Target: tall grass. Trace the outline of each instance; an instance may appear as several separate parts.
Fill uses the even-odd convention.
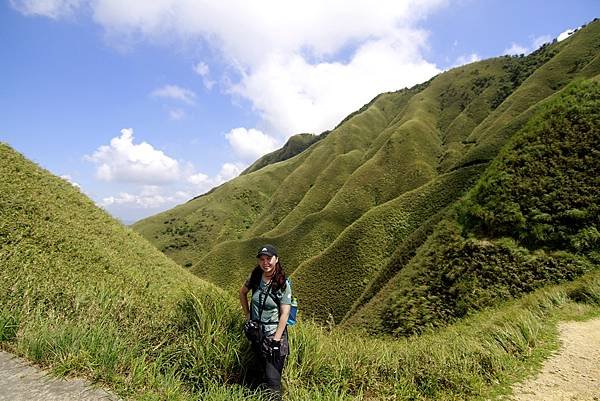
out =
[[[376,339],[356,333],[332,332],[311,324],[303,324],[292,330],[291,342],[293,351],[285,376],[291,394],[298,399],[318,389],[326,389],[329,399],[436,400],[470,399],[488,396],[523,376],[556,346],[555,324],[558,318],[576,317],[584,311],[598,314],[597,297],[600,293],[600,272],[593,272],[572,283],[538,291],[518,301],[512,301],[499,308],[487,310],[445,329],[394,341],[384,337]],[[575,300],[588,302],[569,312],[569,307]]]
[[[62,376],[76,374],[110,387],[121,396],[147,400],[193,400],[202,394],[202,399],[228,399],[233,400],[260,399],[260,395],[241,385],[244,381],[250,353],[241,333],[241,319],[237,310],[232,307],[232,300],[228,298],[217,300],[204,295],[189,292],[178,306],[178,315],[160,333],[148,332],[141,327],[138,333],[123,330],[108,313],[98,321],[88,321],[84,317],[74,318],[40,308],[28,315],[26,320],[17,324],[17,319],[6,313],[2,314],[0,320],[1,347],[23,356],[40,365],[50,367],[55,374]]]
[[[575,317],[572,311],[600,313],[600,272],[593,272],[571,283],[538,291],[518,301],[513,301],[495,309],[489,309],[445,329],[405,339],[374,338],[355,333],[328,329],[304,320],[290,330],[291,353],[284,373],[287,400],[442,400],[477,399],[494,394],[529,372],[532,366],[555,347],[555,323],[558,318]],[[243,384],[253,368],[251,353],[241,332],[242,319],[233,298],[210,298],[198,293],[188,293],[179,304],[177,316],[162,334],[162,343],[149,343],[152,333],[123,333],[107,315],[100,322],[73,321],[61,316],[51,316],[41,311],[30,314],[24,322],[3,311],[0,321],[1,345],[42,365],[51,366],[55,373],[62,375],[78,374],[109,386],[122,396],[142,400],[260,400],[262,395]],[[569,311],[575,301],[584,303]],[[20,328],[15,336],[16,323]]]

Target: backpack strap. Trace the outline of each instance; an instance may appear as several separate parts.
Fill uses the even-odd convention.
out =
[[[280,306],[280,299],[274,294],[269,291],[268,294],[273,300],[277,305],[279,309]],[[291,284],[291,282],[289,278],[286,278],[286,286],[290,286]]]
[[[280,300],[271,290],[271,282],[267,286],[267,290],[266,294],[261,303],[259,307],[259,314],[258,318],[260,323],[267,324],[275,324],[275,322],[266,322],[262,321],[262,314],[267,297],[271,297],[271,298],[276,304],[279,309],[280,305]],[[253,293],[259,289],[262,272],[257,269],[251,273],[250,280],[250,286]],[[286,286],[291,286],[291,281],[289,277],[285,280]]]
[[[279,298],[271,291],[272,287],[270,282],[267,286],[267,290],[265,295],[259,307],[259,314],[258,318],[260,323],[265,324],[275,324],[279,322],[263,321],[262,318],[262,314],[266,300],[269,296],[275,302],[279,310],[281,304]],[[286,281],[286,285],[289,285],[289,282],[287,278]],[[259,290],[258,289],[258,288],[255,290],[253,288],[253,291]]]
[[[259,307],[259,314],[258,318],[261,323],[266,323],[270,324],[270,322],[263,322],[262,319],[262,314],[264,310],[265,303],[268,296],[271,295],[271,284],[267,285],[267,292],[264,297],[260,306]]]

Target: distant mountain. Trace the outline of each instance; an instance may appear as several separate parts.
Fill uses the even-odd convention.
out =
[[[185,204],[137,223],[132,227],[169,256],[194,273],[226,289],[238,288],[253,266],[255,249],[264,242],[277,244],[287,272],[292,274],[303,312],[315,318],[400,335],[413,333],[460,317],[493,301],[526,292],[545,284],[571,278],[599,264],[589,249],[573,248],[572,241],[594,242],[599,197],[582,197],[573,204],[543,212],[544,191],[553,191],[553,186],[576,186],[590,177],[573,174],[565,181],[553,179],[554,154],[542,152],[545,136],[558,150],[566,140],[559,129],[542,127],[555,114],[574,131],[570,144],[579,134],[579,125],[559,105],[595,101],[600,63],[600,22],[595,21],[561,42],[547,44],[528,56],[503,56],[449,70],[416,87],[380,95],[299,153],[281,150],[255,163],[245,174]],[[580,118],[592,121],[589,132],[584,133],[586,147],[579,149],[572,168],[580,172],[579,158],[592,167],[597,159],[598,127],[591,107]],[[561,240],[543,242],[566,223],[546,217],[553,212],[568,212],[582,221],[577,232],[565,232]],[[528,195],[514,194],[502,185],[507,174],[516,186],[546,185]],[[497,222],[520,208],[536,208],[536,212],[521,211],[522,217],[508,218],[501,232],[494,231]],[[538,170],[527,180],[518,174],[528,170],[529,163],[548,167],[548,175]],[[500,168],[518,154],[518,137],[527,151],[517,164]],[[496,207],[497,200],[510,195],[517,197]],[[523,234],[532,224],[541,234]],[[560,188],[559,198],[569,193],[568,187]],[[455,270],[449,260],[464,268]]]
[[[290,137],[286,143],[282,148],[263,156],[241,173],[241,175],[247,174],[258,170],[270,164],[271,164],[286,160],[302,152],[314,143],[323,138],[327,135],[327,131],[318,136],[308,133],[298,134]]]

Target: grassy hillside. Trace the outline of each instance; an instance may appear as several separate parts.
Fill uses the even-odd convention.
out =
[[[161,253],[135,232],[122,226],[101,210],[69,183],[39,168],[6,145],[0,143],[0,346],[51,367],[60,374],[77,373],[110,385],[122,395],[147,400],[177,399],[209,384],[218,387],[241,374],[240,356],[244,351],[240,333],[231,329],[239,326],[237,306],[224,292],[184,270]],[[197,313],[205,311],[220,318],[206,321]]]
[[[252,365],[241,331],[242,317],[233,297],[178,267],[139,236],[109,217],[73,186],[34,165],[6,145],[0,143],[0,347],[20,354],[63,375],[83,375],[106,385],[127,399],[189,401],[261,400],[261,396],[240,384]],[[479,399],[497,394],[530,372],[537,362],[556,347],[554,323],[561,318],[581,318],[600,315],[600,275],[595,271],[571,283],[540,291],[519,301],[503,305],[433,334],[398,341],[371,338],[335,330],[330,331],[302,319],[290,332],[292,351],[284,376],[287,400],[388,400],[405,399],[434,400]]]
[[[295,277],[295,290],[300,296],[304,312],[320,320],[356,322],[351,316],[373,298],[383,299],[389,282],[410,263],[417,266],[425,251],[418,249],[433,240],[434,227],[444,214],[470,187],[511,138],[548,102],[571,82],[592,78],[600,73],[600,22],[596,21],[565,40],[546,45],[526,57],[500,57],[456,68],[413,88],[382,94],[343,121],[325,137],[290,159],[269,165],[237,178],[207,194],[170,211],[141,221],[133,227],[176,261],[198,275],[227,289],[237,288],[254,264],[254,251],[261,242],[276,243],[287,271]],[[328,300],[326,307],[316,300]]]
[[[518,296],[548,284],[569,280],[600,267],[600,178],[596,175],[600,168],[600,84],[596,81],[587,81],[572,85],[543,107],[514,137],[477,183],[436,228],[414,258],[399,272],[386,289],[347,323],[350,327],[360,325],[375,333],[385,332],[403,335],[446,324],[479,309],[495,304],[500,300]]]
[[[332,316],[337,323],[348,313],[355,300],[359,298],[366,285],[372,281],[382,265],[386,264],[398,243],[402,242],[428,218],[437,211],[442,209],[457,199],[460,194],[470,186],[481,171],[481,167],[473,166],[441,176],[437,179],[369,211],[340,234],[333,244],[321,253],[300,266],[294,273],[294,280],[302,284],[296,292],[302,301],[302,308],[311,312],[311,316],[323,321]],[[330,266],[319,270],[318,274],[314,274],[315,266]],[[327,286],[331,291],[324,291],[323,286]]]

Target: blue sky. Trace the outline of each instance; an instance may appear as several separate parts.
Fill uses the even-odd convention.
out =
[[[600,0],[544,1],[483,0],[359,1],[342,0],[293,2],[284,0],[241,1],[139,0],[11,0],[0,4],[0,139],[53,173],[71,181],[103,208],[126,223],[169,209],[231,178],[263,154],[280,147],[290,135],[302,132],[321,133],[380,93],[409,87],[453,66],[505,54],[527,53],[567,31],[600,16]]]

